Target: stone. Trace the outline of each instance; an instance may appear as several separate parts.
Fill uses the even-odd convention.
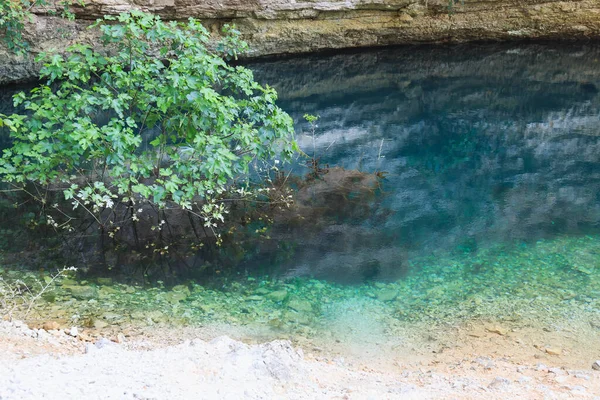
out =
[[[34,54],[53,48],[62,49],[75,42],[97,43],[98,34],[87,28],[93,20],[106,14],[115,14],[135,8],[149,9],[166,19],[183,20],[192,16],[206,23],[208,28],[216,32],[223,22],[234,23],[250,46],[249,56],[307,52],[315,50],[422,43],[459,42],[489,40],[510,40],[511,36],[532,39],[558,38],[563,39],[600,38],[600,3],[596,0],[566,0],[561,3],[569,7],[570,12],[557,12],[549,7],[539,8],[539,0],[495,0],[482,7],[480,2],[466,2],[459,6],[460,10],[450,18],[447,7],[433,0],[427,3],[404,0],[323,0],[290,2],[279,0],[246,1],[238,0],[208,0],[200,2],[165,0],[95,0],[75,9],[76,19],[72,21],[47,14],[43,8],[33,11],[38,13],[24,31],[34,53],[27,57],[13,55],[4,45],[0,45],[0,85],[33,79],[37,77],[40,65],[35,63]]]
[[[389,302],[394,300],[398,297],[399,293],[398,290],[392,289],[385,289],[378,292],[377,291],[376,298],[380,301],[385,302]]]
[[[101,329],[105,328],[109,325],[108,323],[98,319],[96,319],[95,321],[94,319],[93,327],[96,329]]]
[[[264,297],[256,295],[250,295],[252,296],[248,296],[244,299],[247,301],[263,301],[264,299]]]
[[[507,388],[511,383],[509,379],[501,377],[496,377],[488,386],[489,389],[493,389],[498,390]]]
[[[595,370],[596,370],[600,371],[600,360],[596,360],[592,365],[592,369]]]
[[[125,285],[123,291],[128,294],[132,294],[136,292],[136,290],[133,286]]]
[[[100,285],[112,285],[113,282],[112,278],[100,277],[96,279],[96,282]]]
[[[562,354],[562,349],[554,347],[547,347],[546,349],[545,347],[545,352],[550,355],[555,355],[557,356]]]
[[[175,292],[182,293],[186,294],[186,297],[191,295],[191,292],[188,286],[186,285],[177,285],[172,288],[172,291]]]
[[[565,371],[560,368],[554,367],[550,368],[548,370],[549,373],[552,373],[556,375],[564,375],[565,373]]]
[[[284,301],[288,296],[288,292],[285,290],[280,290],[269,293],[266,297],[268,298],[268,299],[278,303]]]
[[[495,326],[487,328],[486,329],[487,331],[493,333],[495,333],[499,335],[504,336],[508,334],[508,330],[500,326]]]
[[[106,338],[102,337],[94,343],[94,346],[98,349],[106,348],[107,347],[111,347],[117,344],[115,344],[115,343],[110,340]]]
[[[63,288],[68,292],[69,292],[72,297],[81,300],[87,300],[94,299],[98,297],[98,288],[91,286],[81,286],[77,285],[69,286],[64,286],[63,284]]]
[[[71,327],[67,333],[71,336],[73,337],[77,337],[79,334],[78,328],[76,327]]]
[[[170,303],[175,304],[185,300],[189,295],[189,289],[187,294],[184,292],[168,292],[164,294],[164,299]]]
[[[408,22],[408,23],[412,22],[414,18],[410,15],[408,14],[404,14],[404,13],[400,15],[398,19],[403,22]]]
[[[122,315],[114,313],[108,312],[104,313],[103,313],[101,317],[106,320],[112,322],[122,320],[124,317]]]
[[[159,323],[166,322],[168,318],[165,315],[165,314],[158,310],[154,310],[147,313],[146,312],[146,317],[155,323]]]
[[[47,331],[59,330],[60,329],[60,325],[55,321],[46,321],[42,326],[42,328]]]
[[[116,343],[117,343],[121,344],[126,342],[126,339],[124,335],[125,334],[119,333],[116,338]]]
[[[313,311],[312,306],[310,302],[306,300],[297,299],[293,299],[288,302],[288,307],[298,312],[304,312],[308,313]]]
[[[116,289],[110,286],[102,286],[99,290],[99,296],[101,297],[105,297],[119,293],[119,290]]]

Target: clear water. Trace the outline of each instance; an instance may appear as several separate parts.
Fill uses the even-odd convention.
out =
[[[436,253],[473,252],[500,244],[531,243],[564,235],[575,236],[600,232],[600,120],[598,48],[537,46],[511,47],[484,47],[418,48],[384,50],[332,56],[282,60],[253,65],[257,78],[274,86],[280,93],[281,106],[296,118],[301,146],[309,155],[314,153],[324,163],[367,172],[384,172],[383,195],[364,219],[332,217],[320,231],[294,238],[296,253],[283,269],[292,275],[311,276],[346,283],[362,282],[361,269],[368,265],[377,265],[377,280],[391,281],[403,276],[411,260]],[[306,113],[320,116],[314,140],[302,116]]]
[[[299,143],[306,153],[321,157],[321,163],[385,176],[380,191],[360,212],[339,212],[340,204],[328,204],[318,221],[298,227],[287,224],[276,225],[269,237],[257,240],[239,260],[235,279],[218,279],[214,282],[187,282],[173,289],[135,287],[95,280],[83,284],[99,289],[89,297],[73,296],[74,281],[63,284],[52,299],[40,306],[38,316],[71,319],[93,326],[96,321],[117,325],[130,323],[202,325],[215,322],[254,327],[256,335],[318,337],[367,344],[381,339],[398,340],[406,326],[461,323],[477,320],[509,322],[521,326],[534,323],[548,330],[581,323],[598,330],[600,323],[600,47],[584,45],[471,46],[467,47],[405,48],[266,60],[250,64],[258,80],[274,86],[280,94],[280,105],[296,119]],[[314,138],[302,117],[306,113],[320,116]],[[299,163],[294,168],[299,175],[308,172]]]

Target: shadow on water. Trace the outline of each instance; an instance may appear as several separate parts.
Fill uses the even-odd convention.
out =
[[[408,274],[412,260],[438,253],[460,254],[473,253],[500,243],[531,242],[560,235],[600,234],[600,67],[600,47],[584,45],[530,45],[514,46],[472,45],[468,47],[399,48],[334,55],[318,55],[253,62],[249,64],[259,82],[273,85],[280,94],[280,106],[295,118],[300,146],[310,155],[314,151],[324,164],[385,176],[381,192],[368,199],[345,192],[300,218],[282,217],[270,228],[268,233],[238,246],[199,254],[200,264],[225,265],[234,277],[265,274],[281,277],[313,277],[346,284],[395,280]],[[320,116],[313,144],[307,123],[301,117],[306,113]],[[0,112],[8,111],[9,88],[0,93]],[[308,173],[305,168],[294,166],[296,174]],[[207,269],[216,274],[217,267]]]

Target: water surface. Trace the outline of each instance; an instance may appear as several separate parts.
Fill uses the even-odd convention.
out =
[[[299,145],[322,163],[385,177],[368,201],[351,196],[334,196],[321,203],[319,218],[301,223],[278,223],[263,236],[247,243],[230,267],[234,273],[204,281],[186,282],[174,288],[130,286],[105,280],[69,281],[58,288],[57,296],[39,307],[39,316],[68,319],[84,325],[169,324],[201,325],[220,323],[254,328],[253,335],[260,338],[287,337],[351,343],[366,351],[387,340],[395,350],[412,346],[410,336],[429,337],[434,326],[454,326],[475,321],[487,321],[518,329],[532,326],[543,332],[599,333],[600,317],[600,47],[584,45],[528,45],[514,46],[473,45],[460,47],[402,48],[266,60],[250,63],[258,80],[276,87],[280,95],[279,104],[296,119]],[[319,115],[314,138],[303,114]],[[308,173],[301,158],[293,168],[298,176]],[[586,354],[585,346],[572,346],[571,354]],[[81,285],[95,289],[82,296]]]

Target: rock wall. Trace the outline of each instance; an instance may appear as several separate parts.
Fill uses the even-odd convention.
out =
[[[27,35],[32,43],[34,53],[51,48],[61,48],[73,41],[94,41],[93,33],[85,29],[89,21],[106,14],[114,14],[134,8],[139,8],[157,13],[168,19],[184,19],[191,16],[201,19],[216,33],[224,23],[235,23],[251,46],[250,56],[306,52],[329,49],[423,43],[440,43],[473,41],[533,39],[583,39],[600,38],[600,2],[596,0],[573,0],[567,1],[545,0],[467,0],[450,5],[455,0],[308,0],[304,1],[264,0],[88,0],[85,8],[76,8],[77,21],[68,21],[48,16],[41,9],[33,23],[27,27]],[[0,46],[0,84],[27,80],[35,77],[37,69],[32,57],[17,58]]]

